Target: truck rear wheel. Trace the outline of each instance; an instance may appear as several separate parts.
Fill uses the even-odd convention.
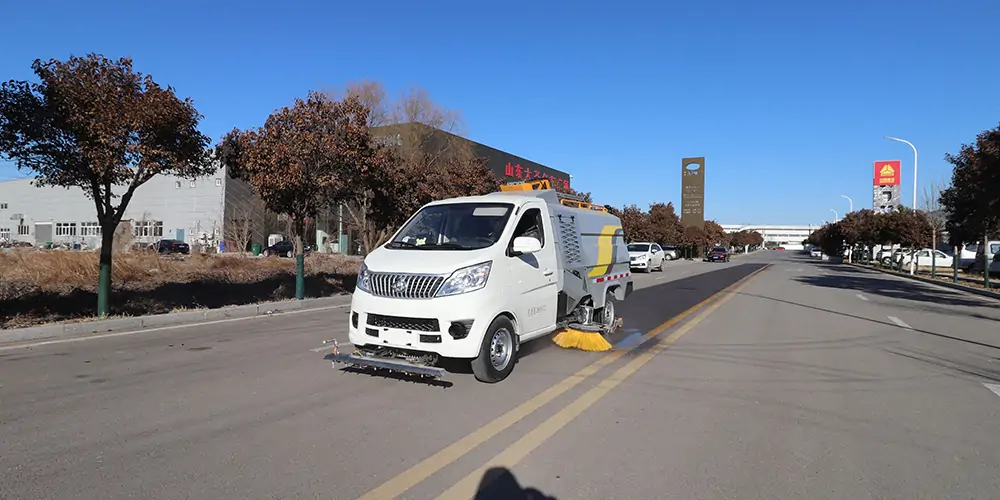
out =
[[[500,316],[493,321],[488,328],[482,342],[479,354],[471,363],[472,370],[478,381],[489,383],[499,382],[507,378],[514,368],[516,353],[516,341],[514,325],[506,316]]]
[[[602,313],[601,324],[603,333],[608,336],[616,333],[617,326],[616,317],[616,311],[617,299],[612,291],[608,291],[605,300],[605,305],[602,309]]]

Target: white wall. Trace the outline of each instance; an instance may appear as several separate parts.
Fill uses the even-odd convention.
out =
[[[10,233],[9,239],[40,245],[48,241],[59,243],[83,243],[92,247],[100,246],[100,234],[84,235],[83,224],[97,221],[95,204],[80,188],[36,187],[31,179],[0,182],[0,239]],[[211,234],[213,230],[221,236],[223,216],[222,212],[225,183],[225,169],[220,169],[213,175],[192,181],[169,176],[157,176],[138,188],[128,206],[123,220],[142,220],[162,222],[162,236],[149,236],[137,239],[146,242],[152,242],[162,238],[174,238],[180,234],[188,243],[195,243],[199,231]],[[61,223],[76,223],[75,235],[57,235],[55,226]],[[52,224],[52,237],[47,239],[38,233],[39,226],[44,226]],[[18,226],[22,226],[21,233],[27,230],[27,234],[19,234]]]

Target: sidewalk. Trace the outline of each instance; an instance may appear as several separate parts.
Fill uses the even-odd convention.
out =
[[[0,330],[0,344],[17,342],[92,336],[97,335],[159,329],[270,316],[287,312],[313,310],[349,306],[351,298],[350,293],[328,297],[263,303],[239,306],[143,316],[78,321],[4,330]]]

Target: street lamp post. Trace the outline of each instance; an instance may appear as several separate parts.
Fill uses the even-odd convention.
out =
[[[834,214],[835,215],[834,222],[836,222],[839,220],[839,216],[838,212],[834,209],[831,208],[830,211],[832,211]]]
[[[913,149],[914,155],[913,193],[912,196],[912,209],[917,210],[917,181],[918,155],[917,148],[910,142],[900,138],[885,136],[886,139],[904,143],[908,145]],[[916,259],[911,255],[910,269],[909,270],[912,276],[915,272],[915,264],[913,261]]]
[[[849,212],[853,212],[853,202],[851,198],[845,195],[839,195],[843,198],[847,199],[849,202]]]
[[[913,149],[914,155],[914,165],[913,184],[912,207],[915,211],[917,208],[917,183],[918,161],[918,152],[916,147],[910,142],[900,138],[885,136],[886,139],[904,143],[908,145]]]
[[[849,197],[845,195],[839,195],[843,198],[847,199],[849,202],[849,213],[853,213],[853,200]],[[849,248],[848,253],[848,261],[849,263],[853,262],[852,257],[853,252],[853,248]]]

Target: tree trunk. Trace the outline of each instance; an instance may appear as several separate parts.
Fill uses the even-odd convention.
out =
[[[958,267],[960,262],[960,258],[961,246],[954,246],[953,263],[953,283],[958,283]]]
[[[982,246],[983,250],[984,258],[984,285],[986,289],[990,289],[990,273],[989,275],[992,254],[990,254],[989,241],[989,234],[984,233]]]
[[[106,317],[110,311],[110,299],[112,268],[112,259],[115,231],[117,227],[117,223],[113,224],[106,224],[102,223],[102,242],[100,252],[99,270],[98,293],[97,315],[100,319]]]
[[[295,297],[298,301],[304,299],[305,292],[304,271],[304,246],[303,235],[305,228],[304,217],[298,215],[294,218],[292,226],[294,235],[293,237],[296,267],[296,276]]]

